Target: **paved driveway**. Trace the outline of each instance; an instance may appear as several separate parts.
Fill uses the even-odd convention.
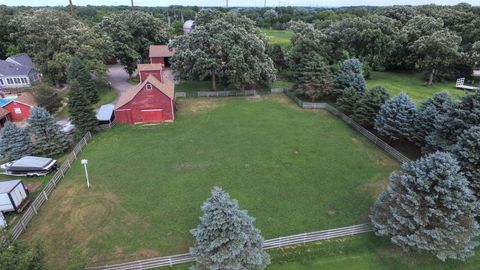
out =
[[[128,82],[129,77],[128,73],[125,71],[121,65],[117,64],[118,65],[113,65],[109,66],[108,70],[108,74],[106,78],[107,80],[110,84],[118,93],[116,100],[113,103],[115,104],[118,100],[121,94],[131,88],[132,86],[133,85]]]

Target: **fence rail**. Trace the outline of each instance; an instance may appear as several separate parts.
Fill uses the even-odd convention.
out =
[[[201,91],[197,92],[197,96],[200,97],[220,97],[239,96],[252,96],[256,94],[256,91],[254,90],[246,90],[244,91]]]
[[[388,144],[379,138],[374,134],[356,122],[351,118],[327,103],[321,103],[305,102],[301,100],[297,97],[290,91],[286,90],[285,94],[301,107],[305,109],[324,109],[343,120],[346,123],[352,127],[363,135],[376,145],[381,148],[401,163],[410,161],[410,159]]]
[[[308,243],[313,242],[341,237],[349,236],[369,232],[373,230],[369,224],[361,224],[352,226],[320,231],[300,234],[283,237],[267,240],[264,243],[264,248],[265,250]],[[85,270],[131,270],[150,269],[176,265],[190,262],[194,262],[194,258],[188,253],[181,254],[172,256],[160,257],[134,261],[130,262],[110,265],[89,267]]]
[[[175,98],[181,98],[179,97],[184,98],[188,97],[187,96],[187,93],[185,92],[175,92]]]
[[[70,168],[73,162],[86,145],[91,138],[91,134],[89,131],[77,144],[67,158],[60,167],[50,180],[45,187],[39,194],[36,198],[24,212],[16,224],[12,228],[10,231],[13,240],[17,240],[20,236],[26,229],[29,223],[35,215],[37,215],[40,208],[44,203],[48,200],[49,196],[56,187],[60,181],[65,175],[66,171]]]

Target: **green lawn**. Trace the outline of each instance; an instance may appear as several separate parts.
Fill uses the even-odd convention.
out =
[[[291,44],[291,39],[293,35],[293,32],[289,30],[279,30],[261,29],[262,34],[266,35],[270,44],[277,44],[286,47]]]
[[[186,252],[193,241],[188,231],[197,225],[201,205],[214,185],[221,186],[240,202],[240,206],[257,218],[255,224],[269,238],[366,222],[368,211],[374,199],[384,187],[389,173],[398,168],[398,164],[356,132],[325,111],[303,111],[282,95],[272,95],[258,99],[247,98],[229,99],[185,99],[178,101],[178,114],[174,123],[154,126],[118,126],[109,131],[96,135],[79,157],[88,159],[92,188],[86,189],[83,169],[77,161],[42,210],[40,215],[34,219],[23,239],[29,241],[36,237],[43,237],[47,248],[48,261],[59,267],[65,266],[67,251],[74,246],[81,246],[91,258],[90,263],[106,263]]]
[[[371,79],[367,80],[368,88],[373,88],[374,86],[381,85],[385,87],[393,97],[401,92],[405,92],[414,100],[418,103],[419,102],[430,97],[437,92],[446,91],[456,98],[464,95],[464,91],[455,88],[455,82],[437,82],[430,86],[424,86],[425,81],[420,73],[382,72],[372,72]]]

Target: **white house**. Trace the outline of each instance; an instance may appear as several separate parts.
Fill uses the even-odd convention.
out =
[[[40,81],[40,77],[38,73],[35,68],[34,64],[31,58],[27,54],[23,53],[8,57],[6,60],[0,60],[0,89],[7,88],[17,88],[28,87]]]

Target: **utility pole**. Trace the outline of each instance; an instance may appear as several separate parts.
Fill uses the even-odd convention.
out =
[[[135,9],[134,5],[134,1],[132,0],[131,1],[131,11],[133,12]]]
[[[226,0],[226,8],[228,8],[228,0]]]
[[[74,7],[72,1],[73,0],[69,0],[70,6],[70,8],[72,16],[75,16]]]

